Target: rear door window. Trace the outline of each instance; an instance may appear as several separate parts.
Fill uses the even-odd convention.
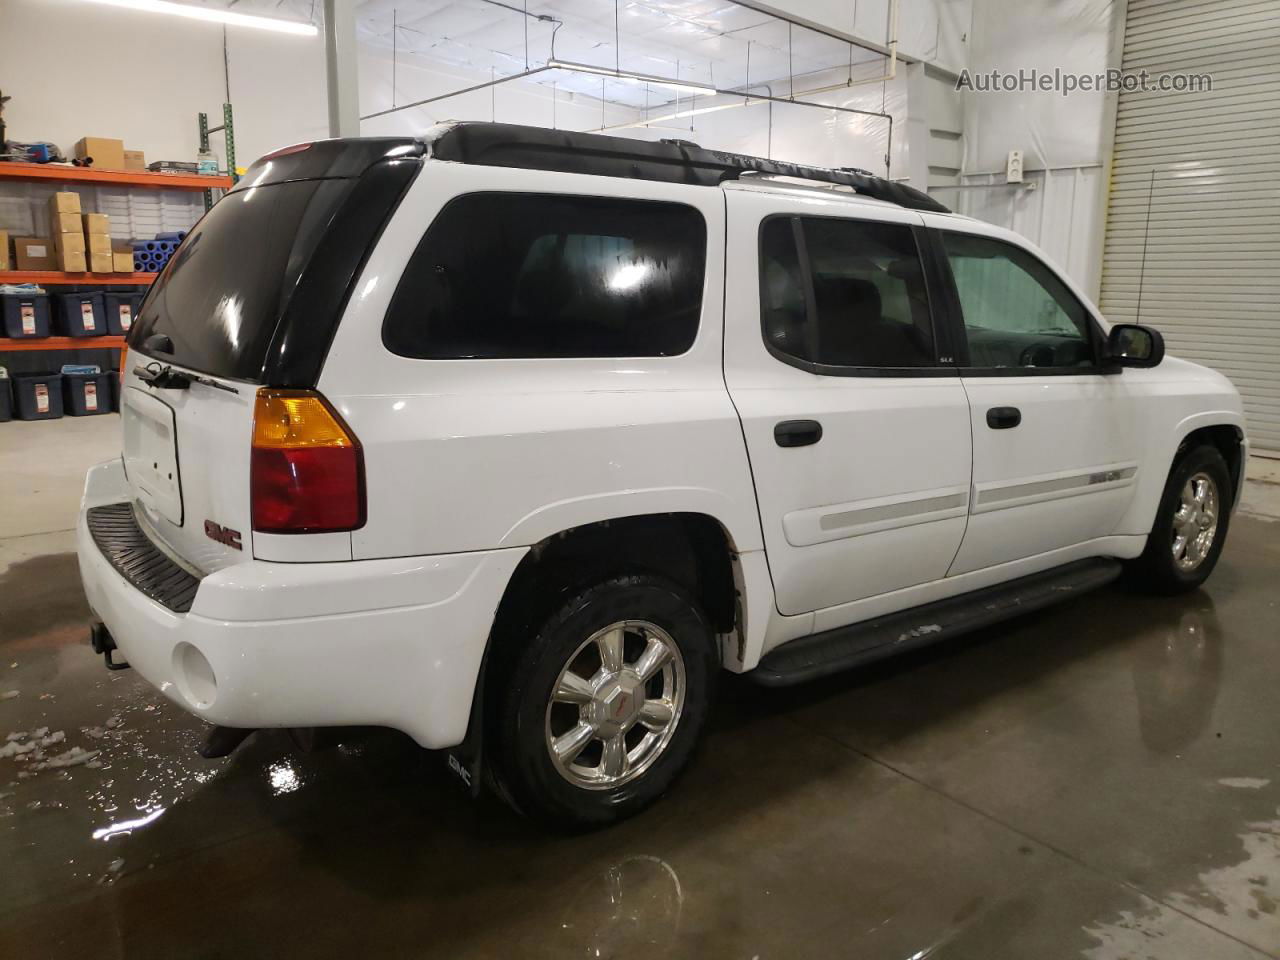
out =
[[[345,179],[288,182],[229,192],[198,222],[153,286],[131,331],[130,343],[141,348],[154,333],[168,336],[173,351],[158,354],[162,359],[218,376],[249,381],[261,380],[266,355],[280,318],[312,253],[337,209],[356,181]]]
[[[761,281],[762,319],[766,342],[780,359],[842,369],[902,369],[936,365],[936,358],[931,311],[920,257],[912,229],[906,225],[834,218],[778,217],[766,220],[761,229]]]
[[[483,193],[463,196],[450,202],[431,225],[407,266],[384,323],[383,342],[395,354],[418,359],[462,359],[671,356],[686,352],[697,336],[705,272],[706,224],[697,209],[676,203],[578,196]]]

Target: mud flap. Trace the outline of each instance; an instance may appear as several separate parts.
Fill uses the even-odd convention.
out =
[[[484,766],[484,695],[488,656],[487,647],[477,679],[466,735],[461,743],[446,752],[447,766],[456,775],[473,799],[478,797],[482,791]]]

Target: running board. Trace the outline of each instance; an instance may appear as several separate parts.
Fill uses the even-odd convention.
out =
[[[794,685],[948,639],[1007,620],[1022,613],[1046,607],[1082,591],[1100,587],[1118,578],[1122,571],[1122,562],[1105,557],[1077,561],[1043,572],[882,617],[845,626],[783,644],[766,655],[749,675],[765,686],[778,687]]]

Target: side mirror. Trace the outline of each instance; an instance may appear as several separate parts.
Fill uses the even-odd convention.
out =
[[[1108,338],[1108,360],[1110,364],[1119,367],[1138,367],[1145,368],[1157,366],[1163,359],[1165,350],[1163,338],[1159,331],[1146,326],[1134,324],[1117,324],[1111,328]]]

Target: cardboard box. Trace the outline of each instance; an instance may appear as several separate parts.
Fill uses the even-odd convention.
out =
[[[69,273],[82,273],[87,271],[87,256],[84,251],[58,250],[57,255],[57,268]]]
[[[78,232],[59,232],[53,234],[54,248],[58,253],[69,252],[84,254],[87,249],[85,234]]]
[[[96,273],[109,273],[113,272],[113,256],[109,250],[105,254],[91,252],[87,254],[88,264],[90,271]]]
[[[134,274],[134,261],[133,252],[130,247],[129,249],[116,249],[112,251],[113,268],[113,272]]]
[[[16,267],[17,270],[41,270],[50,271],[58,269],[53,243],[50,239],[41,237],[15,237],[13,241]]]
[[[75,144],[74,151],[76,158],[84,160],[91,158],[93,168],[116,170],[125,170],[123,141],[118,139],[95,137],[84,137]]]
[[[66,213],[79,215],[81,211],[80,195],[70,191],[60,191],[53,194],[49,200],[50,212],[53,214]]]
[[[85,235],[87,251],[92,255],[103,255],[110,256],[112,252],[112,242],[109,235],[93,233]]]
[[[84,232],[80,213],[51,212],[50,233],[55,236],[61,233]]]
[[[123,153],[124,163],[124,168],[127,170],[146,171],[146,166],[144,152],[139,150],[130,150],[126,149]]]
[[[8,270],[12,269],[9,242],[9,236],[7,232],[0,230],[0,270]]]
[[[86,213],[82,215],[83,223],[83,232],[86,234],[99,234],[104,235],[109,234],[109,218],[107,214],[91,213]]]

